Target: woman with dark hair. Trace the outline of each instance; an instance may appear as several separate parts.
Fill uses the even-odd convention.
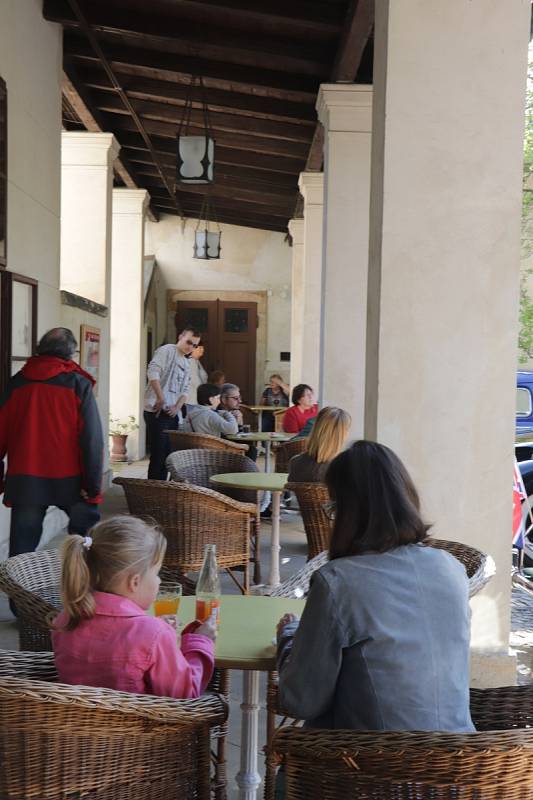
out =
[[[474,731],[469,712],[469,655],[470,619],[467,576],[463,565],[447,552],[424,545],[429,526],[421,519],[418,493],[405,467],[390,449],[374,442],[359,441],[333,459],[326,476],[335,515],[330,547],[330,561],[315,573],[300,624],[294,616],[285,614],[278,626],[278,662],[281,706],[296,718],[307,720],[308,726],[362,730],[419,730],[461,732]]]
[[[293,388],[291,398],[293,405],[286,412],[283,419],[283,428],[285,432],[298,434],[309,420],[317,416],[318,410],[318,406],[315,401],[313,389],[309,385],[303,384],[299,384]]]

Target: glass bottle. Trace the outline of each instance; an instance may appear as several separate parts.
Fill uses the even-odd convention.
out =
[[[220,600],[221,592],[216,557],[216,544],[209,544],[205,546],[203,563],[199,576],[196,588],[196,619],[201,622],[205,622],[213,613],[219,626],[220,621]]]

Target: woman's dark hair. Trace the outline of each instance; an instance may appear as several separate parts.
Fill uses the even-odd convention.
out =
[[[385,552],[399,546],[424,541],[430,526],[421,519],[418,493],[406,469],[394,452],[387,447],[371,441],[360,440],[338,455],[331,463],[326,474],[326,482],[331,496],[336,506],[335,518],[330,545],[330,559],[360,554],[368,551]]]
[[[312,387],[306,384],[298,384],[293,388],[291,396],[291,401],[293,405],[297,405],[304,394],[306,390],[310,390],[312,393]]]
[[[198,405],[209,405],[209,399],[215,396],[220,395],[220,387],[216,385],[209,383],[199,385],[197,392],[197,399]]]

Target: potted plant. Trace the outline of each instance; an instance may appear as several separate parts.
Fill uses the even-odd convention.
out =
[[[115,418],[110,415],[109,420],[109,434],[112,439],[112,446],[110,456],[111,463],[122,462],[127,462],[128,460],[126,445],[128,434],[140,428],[135,418],[132,414],[125,420]]]

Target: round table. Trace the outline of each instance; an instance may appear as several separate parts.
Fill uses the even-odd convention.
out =
[[[226,439],[242,443],[260,442],[264,443],[265,449],[265,472],[269,472],[271,465],[271,444],[278,442],[286,442],[294,438],[295,434],[268,432],[259,432],[246,433],[242,432],[237,434],[229,434],[225,436]]]
[[[273,643],[278,620],[288,611],[301,616],[305,603],[305,599],[295,599],[258,596],[221,595],[220,624],[215,649],[215,663],[218,668],[243,671],[241,718],[240,770],[236,778],[239,789],[239,800],[255,800],[261,779],[257,769],[259,698],[259,672],[276,670],[276,648]],[[185,624],[195,618],[195,597],[182,597],[177,618]]]
[[[214,485],[229,488],[245,489],[261,491],[268,491],[272,493],[272,506],[271,561],[269,584],[274,587],[280,583],[279,566],[279,558],[280,546],[279,542],[280,524],[280,506],[281,494],[288,479],[288,473],[259,472],[243,473],[233,473],[217,474],[210,477],[210,482]]]

